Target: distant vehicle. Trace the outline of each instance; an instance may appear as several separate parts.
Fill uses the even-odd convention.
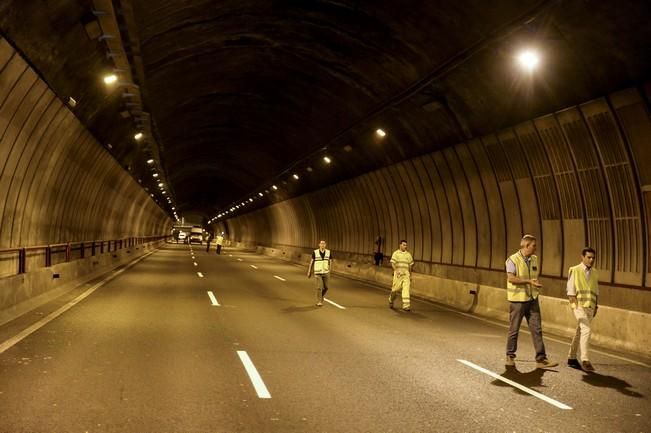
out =
[[[201,244],[203,239],[203,231],[201,227],[193,227],[192,226],[190,235],[189,240],[190,243],[196,243]]]
[[[186,233],[181,231],[178,234],[177,240],[182,242],[185,243],[187,238],[187,234]]]

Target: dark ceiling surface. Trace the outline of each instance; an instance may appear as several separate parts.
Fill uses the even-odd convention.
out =
[[[133,14],[120,31],[138,36],[139,44],[126,49],[143,67],[138,83],[142,88],[145,107],[153,119],[161,159],[160,164],[179,212],[196,212],[209,217],[249,198],[256,198],[250,206],[263,206],[416,155],[432,151],[629,86],[639,86],[649,79],[651,68],[651,1],[543,1],[507,0],[405,1],[233,0],[211,1],[167,0],[113,0],[115,11]],[[133,125],[118,115],[124,100],[106,90],[98,78],[110,65],[99,41],[88,38],[83,26],[93,8],[92,1],[48,1],[0,0],[0,30],[31,62],[60,96],[75,95],[79,102],[75,112],[103,144],[111,143],[115,157],[149,188],[154,188],[146,153],[132,141]],[[515,66],[514,55],[526,46],[540,49],[541,68],[527,75]],[[379,126],[389,134],[381,141],[373,133]],[[329,166],[321,161],[326,154],[333,159]]]

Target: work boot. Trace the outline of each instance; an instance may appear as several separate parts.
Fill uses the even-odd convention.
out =
[[[515,365],[515,356],[513,355],[507,355],[505,361],[505,366],[510,367],[516,366]]]
[[[536,362],[536,366],[539,370],[540,369],[550,368],[558,366],[558,362],[552,361],[546,358],[539,360]]]
[[[411,305],[406,305],[402,307],[403,311],[407,311],[407,312],[411,311],[410,306]]]
[[[575,358],[568,358],[567,363],[568,366],[572,368],[579,369],[581,369],[581,363]]]
[[[582,361],[581,365],[581,369],[584,371],[589,372],[595,371],[595,369],[591,363],[592,362],[585,360],[587,361]]]
[[[323,306],[323,303],[320,301],[319,300],[316,304],[316,306],[320,306],[319,307]]]

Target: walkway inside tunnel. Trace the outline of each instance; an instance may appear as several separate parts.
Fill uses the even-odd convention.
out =
[[[651,368],[628,355],[596,349],[592,359],[597,371],[591,374],[564,366],[569,341],[546,334],[547,352],[562,365],[551,369],[536,369],[529,334],[521,331],[519,356],[514,369],[505,369],[503,355],[506,333],[505,324],[471,316],[431,302],[413,299],[411,313],[387,308],[387,289],[334,275],[324,307],[315,306],[314,280],[307,280],[304,267],[242,249],[226,248],[220,256],[202,246],[168,244],[130,266],[104,284],[97,280],[0,328],[0,399],[2,432],[113,432],[136,431],[179,432],[514,432],[537,431],[592,432],[648,432],[648,403],[651,392]],[[91,286],[95,291],[50,321],[42,320],[56,310],[67,305]],[[18,341],[15,337],[40,319],[41,323]],[[522,385],[520,389],[500,378]]]

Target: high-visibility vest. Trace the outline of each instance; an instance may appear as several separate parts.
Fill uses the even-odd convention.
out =
[[[405,275],[409,275],[410,267],[414,261],[412,256],[410,252],[406,251],[402,252],[399,248],[398,250],[394,251],[391,258],[391,264],[392,262],[397,270],[402,271]]]
[[[593,267],[590,273],[590,278],[588,281],[586,278],[583,266],[580,264],[569,268],[569,272],[573,277],[574,286],[576,290],[577,304],[584,308],[594,308],[597,303],[598,281],[598,275],[595,269]]]
[[[216,244],[218,245],[222,245],[224,237],[219,235],[216,238]]]
[[[539,294],[539,289],[529,283],[523,284],[512,284],[507,280],[507,299],[511,302],[526,302],[537,298]],[[510,255],[510,259],[516,266],[517,277],[524,279],[537,279],[539,274],[538,259],[536,255],[530,256],[529,267],[520,252]]]
[[[325,253],[323,259],[321,256],[320,249],[316,249],[314,252],[314,274],[324,274],[329,273],[330,267],[329,268],[330,258],[330,250],[325,249]]]

